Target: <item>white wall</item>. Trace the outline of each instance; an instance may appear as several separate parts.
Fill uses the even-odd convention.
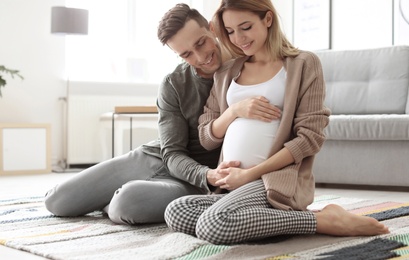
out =
[[[392,0],[332,0],[333,4],[332,45],[332,49],[351,49],[372,48],[388,46],[392,45],[393,32],[392,21]]]
[[[64,1],[56,0],[0,0],[0,64],[10,68],[20,70],[24,80],[7,78],[7,86],[2,91],[3,96],[0,100],[0,123],[46,123],[52,125],[52,161],[55,162],[58,158],[61,145],[61,105],[57,98],[64,95],[64,84],[63,80],[64,70],[64,39],[50,34],[51,6],[58,5],[63,5]]]
[[[288,40],[292,41],[293,37],[292,33],[293,29],[293,1],[283,0],[273,0],[274,7],[275,7],[277,12],[278,12],[280,19],[281,27],[284,32],[285,33]]]
[[[331,49],[338,50],[354,49],[373,48],[404,44],[409,45],[409,25],[405,23],[398,13],[399,0],[331,0],[332,6],[331,37]],[[294,3],[290,1],[284,3],[280,0],[273,0],[285,23],[290,24],[290,26],[283,26],[287,36],[292,35],[293,31],[293,14],[287,10]],[[409,0],[401,0],[405,5],[406,10],[409,14]],[[283,9],[288,11],[284,14],[282,13]],[[286,6],[286,8],[281,8],[281,5]],[[331,1],[329,0],[320,0],[323,1]]]

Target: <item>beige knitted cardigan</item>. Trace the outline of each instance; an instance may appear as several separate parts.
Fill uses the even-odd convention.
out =
[[[276,171],[262,175],[262,179],[265,185],[269,202],[275,208],[287,210],[306,210],[307,206],[313,202],[315,185],[312,170],[313,163],[315,154],[319,151],[325,139],[323,132],[329,121],[330,110],[324,106],[325,92],[325,83],[319,58],[311,52],[302,51],[295,57],[284,58],[284,66],[287,72],[284,104],[281,121],[274,144],[270,151],[271,155],[281,150],[284,146],[288,148],[295,160],[293,164]],[[227,109],[226,94],[232,79],[237,78],[245,61],[249,58],[247,56],[226,62],[214,75],[214,84],[204,109],[204,113],[199,119],[199,135],[202,146],[209,150],[214,149],[222,144],[223,140],[215,137],[211,131],[212,122]]]

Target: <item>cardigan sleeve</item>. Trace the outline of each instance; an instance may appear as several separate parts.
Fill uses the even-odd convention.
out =
[[[227,91],[232,79],[231,75],[235,75],[239,70],[247,57],[242,58],[234,59],[228,61],[224,63],[220,69],[215,73],[214,78],[214,83],[204,108],[204,112],[199,118],[199,124],[198,128],[199,132],[199,137],[201,144],[204,148],[208,150],[212,150],[217,148],[221,146],[224,138],[219,138],[214,136],[212,132],[212,125],[215,120],[228,108],[226,96]]]
[[[222,143],[224,138],[218,138],[213,135],[212,130],[212,123],[221,115],[219,101],[217,92],[218,88],[214,85],[207,100],[204,110],[203,114],[199,118],[199,127],[198,125],[200,143],[204,148],[208,150],[212,150],[220,147]]]
[[[294,157],[296,163],[300,162],[306,157],[314,155],[319,152],[325,140],[324,129],[329,123],[330,110],[324,105],[325,95],[325,84],[321,64],[319,59],[314,53],[306,52],[303,69],[302,70],[301,84],[297,102],[298,102],[293,123],[293,133],[294,138],[284,144]]]

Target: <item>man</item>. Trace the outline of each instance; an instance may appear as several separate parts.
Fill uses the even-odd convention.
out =
[[[126,154],[98,164],[79,173],[69,180],[55,187],[47,193],[45,203],[48,210],[57,216],[78,216],[103,209],[113,222],[123,224],[136,224],[164,222],[164,212],[167,205],[173,200],[185,195],[210,193],[221,177],[216,168],[221,150],[206,151],[200,144],[198,134],[198,119],[201,114],[213,83],[213,74],[222,64],[222,50],[210,30],[208,21],[197,11],[184,4],[178,4],[164,15],[158,27],[158,37],[162,44],[166,44],[186,61],[177,66],[175,70],[164,78],[160,86],[157,101],[159,113],[159,140],[153,141]],[[238,166],[238,162],[222,163],[220,167]]]

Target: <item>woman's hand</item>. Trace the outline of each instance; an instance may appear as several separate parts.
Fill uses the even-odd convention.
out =
[[[277,119],[281,117],[281,110],[277,107],[269,103],[269,102],[265,97],[261,96],[257,96],[243,100],[232,105],[225,111],[224,111],[220,117],[213,121],[211,128],[213,135],[217,138],[223,138],[230,124],[237,118],[243,118],[260,120],[266,122],[270,122]]]
[[[248,173],[246,169],[237,168],[233,167],[231,167],[219,171],[220,174],[225,175],[225,177],[216,182],[216,185],[223,189],[232,190],[236,189],[254,180],[252,178]]]
[[[265,97],[261,96],[256,97],[248,98],[234,104],[230,107],[236,117],[260,120],[266,122],[270,122],[281,117],[281,110],[277,107],[269,103],[269,102]]]

